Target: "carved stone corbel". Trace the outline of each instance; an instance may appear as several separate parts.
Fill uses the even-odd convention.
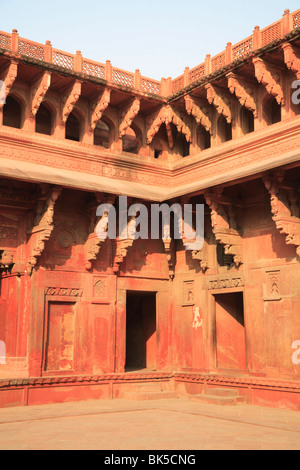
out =
[[[92,107],[92,114],[91,118],[90,125],[92,132],[96,127],[99,121],[102,117],[103,113],[107,108],[109,106],[111,94],[111,90],[107,88],[105,88],[101,96],[98,100],[96,104]]]
[[[216,239],[220,244],[224,246],[225,254],[233,256],[234,264],[238,267],[243,263],[242,254],[242,238],[241,234],[237,229],[235,218],[233,212],[233,206],[229,204],[229,216],[226,212],[222,203],[222,199],[221,192],[212,191],[205,193],[205,199],[211,211],[212,229]]]
[[[196,231],[185,222],[183,218],[179,222],[182,228],[181,232],[182,234],[182,240],[183,244],[187,251],[191,252],[192,259],[200,263],[200,268],[205,272],[209,267],[208,263],[207,250],[205,239],[203,242],[203,246],[201,249],[197,249],[191,250],[192,246],[191,243],[194,244],[196,243]]]
[[[87,240],[85,244],[85,266],[87,270],[91,270],[93,262],[96,261],[102,245],[105,243],[107,237],[108,227],[108,211],[104,213],[100,220],[97,220],[96,211],[98,209],[94,206],[91,210],[92,213],[90,229],[90,233]],[[104,197],[100,194],[96,194],[97,204],[97,208],[101,200],[105,203],[113,205],[114,203],[115,197]]]
[[[13,251],[9,250],[4,250],[1,252],[0,250],[0,269],[9,269],[14,263],[14,257],[15,253]]]
[[[191,142],[192,138],[191,135],[191,131],[188,125],[184,122],[183,117],[176,111],[168,105],[161,108],[158,112],[148,119],[147,143],[150,144],[155,136],[158,132],[162,124],[165,123],[167,129],[169,142],[170,147],[172,148],[174,144],[170,124],[172,123],[176,126],[177,130],[185,135],[188,142]]]
[[[284,57],[285,63],[288,69],[292,70],[296,75],[298,80],[299,78],[300,80],[300,58],[293,47],[290,43],[286,43],[282,45],[282,48],[284,53]]]
[[[169,276],[171,280],[173,280],[175,273],[175,267],[176,261],[175,250],[174,241],[170,238],[163,238],[162,240],[163,242],[165,251],[167,258],[169,269]]]
[[[53,220],[54,216],[54,206],[61,193],[62,188],[58,187],[51,188],[46,195],[44,191],[43,196],[38,200],[37,213],[34,226],[27,235],[29,235],[29,239],[27,247],[27,259],[25,272],[31,276],[34,267],[37,263],[38,259],[44,251],[45,243],[49,239],[54,228]]]
[[[31,113],[33,117],[36,116],[37,113],[41,104],[42,103],[47,92],[50,87],[51,81],[51,73],[49,72],[44,72],[37,82],[32,86],[31,93]]]
[[[207,91],[207,98],[208,102],[214,106],[219,114],[224,116],[229,124],[231,123],[233,119],[232,115],[231,102],[230,98],[226,96],[224,92],[218,87],[208,83],[205,87]]]
[[[270,175],[263,178],[264,183],[270,195],[272,218],[277,228],[281,234],[285,235],[285,240],[287,245],[294,245],[296,248],[296,253],[300,258],[300,218],[292,213],[291,209],[296,207],[296,197],[290,196],[291,206],[290,206],[286,192],[279,186],[283,179],[283,174],[273,174],[275,175]],[[297,206],[297,213],[299,216],[299,209]]]
[[[136,98],[132,101],[131,101],[121,113],[120,120],[119,133],[119,137],[121,138],[125,135],[127,130],[131,125],[135,117],[136,117],[140,110],[140,98]]]
[[[193,116],[198,124],[201,124],[211,135],[212,133],[212,125],[211,120],[209,116],[209,110],[203,106],[202,105],[199,100],[189,95],[188,95],[183,98],[185,98],[185,102],[186,110],[188,114]]]
[[[12,61],[9,65],[7,69],[5,71],[2,80],[4,82],[5,88],[5,100],[9,94],[14,83],[17,77],[18,68],[18,64],[16,62]],[[2,109],[4,105],[5,101],[4,99],[0,101],[0,109]]]
[[[62,114],[62,121],[64,125],[66,123],[69,116],[73,110],[81,94],[81,82],[77,80],[76,80],[68,94],[63,105]]]
[[[123,232],[120,237],[117,238],[116,243],[116,252],[114,260],[113,270],[116,274],[119,272],[120,266],[126,257],[129,249],[133,244],[135,240],[136,226],[136,216],[131,216],[129,221]]]
[[[253,58],[253,62],[255,69],[255,75],[259,83],[262,83],[268,92],[275,97],[278,104],[284,105],[284,95],[283,90],[281,84],[280,74],[275,71],[273,67],[261,58],[255,57],[257,58]]]
[[[242,107],[243,105],[254,114],[254,117],[257,117],[258,112],[257,109],[257,105],[254,96],[254,92],[253,88],[249,86],[249,84],[238,76],[233,73],[229,73],[227,76],[228,80],[228,85],[229,91],[233,94],[235,94],[239,101]]]

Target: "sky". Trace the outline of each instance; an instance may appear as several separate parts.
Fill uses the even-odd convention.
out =
[[[281,18],[285,9],[289,8],[292,12],[300,8],[299,0],[252,0],[248,2],[232,0],[149,0],[145,1],[137,0],[52,0],[48,2],[40,0],[0,0],[0,30],[10,32],[16,27],[21,37],[42,43],[49,39],[55,48],[74,53],[80,49],[84,57],[104,63],[107,59],[111,60],[113,66],[132,72],[139,68],[142,75],[159,80],[163,77],[175,78],[182,74],[186,66],[192,68],[203,62],[207,53],[215,55],[224,50],[228,42],[236,43],[252,34],[254,28],[257,24],[262,28]]]

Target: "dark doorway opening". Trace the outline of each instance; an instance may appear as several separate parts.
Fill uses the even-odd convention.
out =
[[[215,295],[216,314],[216,332],[217,366],[219,369],[236,370],[246,370],[247,366],[246,355],[246,342],[245,329],[243,292],[238,292],[236,293],[228,293]]]
[[[126,358],[125,371],[140,370],[145,369],[153,371],[156,370],[157,364],[156,325],[156,293],[127,292],[127,299],[126,322]]]

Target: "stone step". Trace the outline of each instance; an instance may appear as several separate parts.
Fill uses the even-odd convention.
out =
[[[200,401],[203,403],[220,405],[227,406],[234,406],[240,404],[246,403],[246,397],[240,396],[237,390],[233,389],[229,389],[220,387],[221,388],[207,388],[202,395],[192,395],[188,398],[192,401]]]
[[[122,395],[124,399],[140,401],[147,400],[152,400],[171,399],[178,398],[176,392],[168,391],[133,391],[131,392],[126,392]]]
[[[204,393],[204,394],[221,396],[234,397],[240,396],[238,390],[234,389],[224,388],[226,387],[221,387],[219,388],[207,388]]]

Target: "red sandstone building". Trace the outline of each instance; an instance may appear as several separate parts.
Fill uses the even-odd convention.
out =
[[[54,49],[49,41],[44,45],[19,37],[16,30],[11,34],[0,32],[0,79],[5,83],[6,103],[0,110],[0,339],[3,351],[0,367],[0,406],[13,406],[98,398],[118,398],[153,388],[165,394],[204,396],[224,392],[244,398],[250,403],[299,409],[300,404],[300,302],[300,227],[299,200],[300,152],[300,106],[294,82],[300,78],[300,10],[293,13],[286,10],[282,19],[261,31],[257,26],[252,35],[236,45],[228,44],[225,50],[175,79],[154,80],[116,68],[108,61],[104,64]],[[205,205],[205,243],[201,251],[186,251],[184,240],[99,240],[95,232],[97,224],[96,209],[103,202],[113,203],[118,211],[118,195],[128,195],[128,203],[196,203]]]

